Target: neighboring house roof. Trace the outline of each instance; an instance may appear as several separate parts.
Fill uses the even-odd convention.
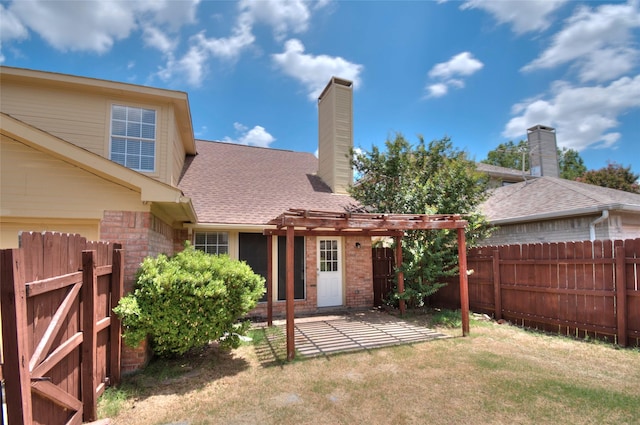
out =
[[[140,192],[141,201],[155,203],[178,220],[196,222],[196,216],[190,199],[186,198],[179,189],[158,181],[141,173],[132,170],[53,135],[21,121],[7,114],[0,113],[0,133],[4,136],[59,159],[107,180]]]
[[[192,200],[200,223],[212,224],[263,225],[290,208],[309,209],[327,211],[342,211],[356,203],[354,199],[346,195],[333,194],[330,189],[316,174],[318,167],[318,159],[311,153],[253,147],[229,143],[204,141],[198,140],[196,144],[198,154],[187,158],[182,176],[178,185]]]
[[[640,195],[627,192],[559,178],[549,177],[539,177],[528,181],[517,183],[493,189],[489,197],[480,207],[490,223],[498,225],[502,224],[532,221],[597,213],[606,210],[619,210],[640,213]]]

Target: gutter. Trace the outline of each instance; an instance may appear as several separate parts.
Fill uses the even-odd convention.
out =
[[[609,218],[609,210],[606,209],[602,211],[602,215],[589,224],[590,238],[591,242],[596,240],[596,231],[595,226],[600,223]]]

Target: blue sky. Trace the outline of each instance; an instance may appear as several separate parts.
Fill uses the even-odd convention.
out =
[[[427,141],[449,135],[456,147],[467,150],[478,161],[499,144],[526,138],[526,129],[538,123],[556,128],[559,146],[579,150],[588,168],[597,169],[614,160],[640,174],[640,0],[609,2],[552,0],[448,1],[195,1],[103,1],[1,0],[0,5],[0,62],[4,65],[71,74],[179,90],[188,92],[196,138],[313,152],[317,149],[317,96],[332,75],[354,80],[354,144],[366,150],[401,132],[412,142],[421,134]]]

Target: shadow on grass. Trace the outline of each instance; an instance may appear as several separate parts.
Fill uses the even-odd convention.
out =
[[[166,359],[154,358],[144,370],[124,377],[120,385],[120,389],[128,393],[137,401],[153,396],[174,394],[181,395],[204,387],[211,382],[240,373],[248,369],[250,365],[245,359],[235,356],[232,350],[221,348],[218,343],[212,343],[207,346],[199,349],[195,349],[178,358]]]
[[[253,340],[253,344],[256,355],[259,362],[263,367],[272,367],[277,366],[281,367],[287,363],[286,338],[286,334],[282,328],[275,326],[270,327],[259,327],[249,331]]]

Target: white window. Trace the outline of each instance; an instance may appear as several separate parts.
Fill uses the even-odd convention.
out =
[[[151,172],[155,171],[156,119],[156,110],[118,105],[112,105],[111,124],[111,143],[110,154],[111,160],[136,171]]]
[[[224,232],[195,232],[195,248],[211,254],[228,254],[229,250],[229,240],[228,233]]]

